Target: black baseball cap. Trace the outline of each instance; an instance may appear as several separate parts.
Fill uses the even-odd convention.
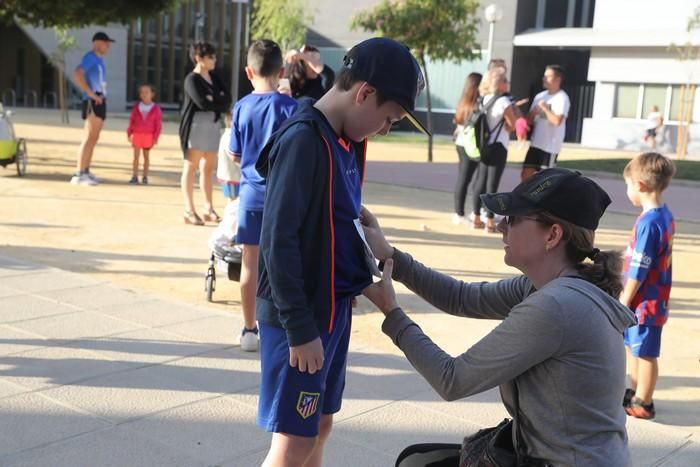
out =
[[[407,117],[416,128],[426,134],[430,133],[414,114],[415,102],[418,95],[425,87],[425,81],[420,67],[408,48],[404,44],[388,38],[370,38],[356,45],[347,53],[343,60],[343,68],[351,69],[358,78],[367,82],[374,87],[384,97],[399,104],[407,113]]]
[[[115,42],[115,40],[109,37],[105,32],[101,31],[97,32],[93,35],[92,40],[93,42],[98,40],[103,41],[111,42]]]
[[[600,220],[611,200],[607,193],[597,184],[589,178],[582,176],[580,172],[562,168],[549,168],[536,173],[515,187],[512,192],[488,194],[481,194],[481,200],[488,209],[500,215],[511,216],[526,215],[544,211],[578,226],[588,229],[595,230],[598,226]]]

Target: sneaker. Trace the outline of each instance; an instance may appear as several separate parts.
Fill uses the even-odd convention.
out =
[[[143,177],[142,178],[142,184],[147,185],[148,183],[148,178],[149,177],[145,176]]]
[[[454,213],[452,217],[452,224],[456,225],[463,224],[465,221],[465,216]]]
[[[89,178],[87,174],[84,173],[80,175],[76,174],[71,178],[70,183],[74,185],[87,186],[94,186],[98,184],[98,183]]]
[[[626,388],[623,398],[623,402],[622,404],[624,408],[626,408],[630,406],[631,399],[635,396],[635,390],[630,388]]]
[[[630,416],[637,418],[644,419],[653,419],[655,416],[655,409],[653,401],[649,404],[644,404],[643,400],[637,397],[633,397],[630,402],[629,406],[625,408],[626,413]]]
[[[135,185],[139,183],[138,180],[139,179],[135,176],[132,176],[128,183],[132,185]]]
[[[88,170],[85,173],[85,174],[90,180],[94,182],[94,184],[98,184],[102,181],[101,180]]]
[[[240,346],[243,351],[250,352],[257,352],[259,347],[258,328],[252,329],[248,329],[244,327],[241,334],[240,342]]]

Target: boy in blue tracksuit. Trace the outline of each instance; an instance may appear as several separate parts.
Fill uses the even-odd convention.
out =
[[[427,132],[412,114],[416,97],[423,87],[423,76],[416,61],[405,46],[391,39],[373,38],[360,43],[348,52],[334,87],[318,101],[301,104],[297,111],[272,137],[261,153],[256,166],[267,185],[261,240],[256,315],[260,330],[262,378],[257,423],[274,434],[264,466],[291,465],[320,466],[325,442],[330,432],[333,414],[340,410],[345,380],[345,371],[351,323],[351,301],[372,281],[362,243],[354,223],[359,218],[367,136],[387,134],[392,124],[406,116],[422,131]]]

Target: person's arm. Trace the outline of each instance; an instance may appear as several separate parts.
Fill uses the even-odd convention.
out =
[[[230,139],[228,147],[228,153],[235,162],[240,164],[241,161],[242,147],[240,135],[239,120],[240,108],[237,103],[232,112],[232,123]]]
[[[328,66],[324,64],[323,69],[320,74],[322,87],[326,92],[333,86],[335,79],[335,74],[333,70]]]
[[[555,126],[559,126],[566,120],[566,115],[560,114],[555,113],[550,107],[544,100],[540,100],[538,104],[538,110],[542,112],[549,123]]]
[[[626,306],[631,307],[632,301],[646,279],[654,258],[657,254],[657,252],[661,238],[660,232],[654,224],[646,222],[638,222],[635,228],[635,247],[631,254],[624,287],[620,297],[620,302]]]
[[[530,300],[515,307],[505,320],[486,336],[458,357],[453,357],[445,352],[437,345],[398,307],[385,312],[386,317],[381,328],[404,353],[410,362],[443,399],[451,401],[482,392],[511,380],[520,374],[555,354],[563,341],[564,332],[559,320],[556,301],[545,297],[536,300]],[[391,262],[387,263],[381,282],[391,288]],[[387,301],[386,306],[391,306],[391,301]]]
[[[642,282],[638,280],[634,279],[627,279],[626,281],[619,299],[622,304],[630,308],[632,300],[638,291],[641,286]]]
[[[221,112],[226,112],[231,106],[232,102],[232,98],[227,88],[223,84],[216,74],[214,73],[210,75],[213,83],[215,83],[216,94],[214,97],[214,102],[216,106],[216,111]]]
[[[158,104],[155,104],[156,108],[156,119],[154,133],[154,144],[157,144],[159,138],[162,131],[162,119],[163,117],[162,110]]]
[[[131,111],[129,120],[129,124],[126,131],[129,141],[131,141],[131,138],[133,134],[138,110],[138,103],[137,103],[132,107],[132,111]]]
[[[86,54],[79,65],[75,70],[73,74],[73,78],[78,86],[90,99],[94,100],[96,104],[101,105],[103,101],[102,97],[97,95],[89,86],[85,78],[85,72],[93,66],[96,66],[96,63],[90,54]]]
[[[184,91],[199,109],[205,111],[218,111],[218,104],[214,102],[214,98],[209,89],[206,88],[203,83],[197,82],[204,79],[200,77],[196,77],[194,73],[192,73],[185,78],[184,87]]]
[[[272,153],[279,152],[267,177],[265,208],[260,245],[261,258],[265,262],[275,307],[280,311],[280,321],[286,332],[290,348],[311,342],[320,336],[315,322],[313,309],[307,298],[300,235],[312,203],[318,199],[319,191],[325,183],[327,169],[323,166],[327,158],[322,152],[321,143],[314,129],[305,125],[298,129],[290,130],[279,138],[272,149]]]
[[[504,108],[503,117],[505,122],[504,125],[505,126],[504,130],[508,133],[512,133],[515,129],[516,113],[517,108],[513,102],[509,100],[508,106]]]
[[[440,310],[453,315],[485,319],[503,319],[508,315],[512,308],[526,298],[532,290],[532,286],[525,276],[520,276],[495,282],[467,283],[430,269],[414,259],[409,255],[391,246],[386,240],[375,216],[363,205],[360,216],[365,236],[375,256],[381,260],[393,259],[393,278],[407,286],[411,290]]]

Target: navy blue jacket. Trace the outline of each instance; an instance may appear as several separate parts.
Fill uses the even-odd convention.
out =
[[[335,237],[333,217],[333,190],[335,157],[322,127],[324,118],[312,106],[314,102],[304,102],[297,110],[270,139],[260,154],[256,167],[261,176],[266,179],[266,194],[260,248],[259,273],[256,306],[256,317],[259,322],[285,328],[289,346],[297,346],[311,341],[318,337],[320,328],[332,331],[335,318]],[[361,181],[365,178],[366,141],[354,144]]]

